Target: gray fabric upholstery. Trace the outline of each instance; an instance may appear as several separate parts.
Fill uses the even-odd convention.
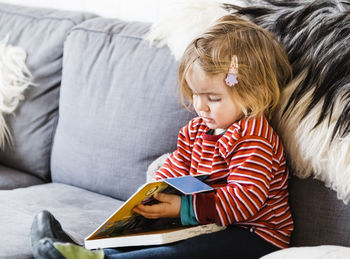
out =
[[[4,39],[9,34],[9,44],[22,47],[28,55],[26,63],[33,76],[33,81],[38,85],[35,87],[30,87],[25,93],[25,101],[21,103],[13,115],[7,116],[6,120],[12,134],[14,141],[14,145],[5,147],[4,151],[0,151],[0,163],[10,167],[29,172],[45,180],[49,180],[50,156],[53,136],[57,121],[59,89],[61,78],[63,47],[63,43],[67,34],[73,26],[85,20],[95,16],[90,14],[26,7],[4,4],[0,4],[0,39]]]
[[[0,4],[0,40],[10,31],[10,43],[24,48],[28,54],[27,64],[38,86],[30,88],[25,94],[26,99],[13,116],[6,117],[15,140],[14,147],[7,146],[5,151],[0,151],[0,189],[13,189],[0,191],[0,258],[31,258],[29,234],[33,218],[42,209],[50,210],[62,224],[65,230],[81,241],[118,208],[146,179],[146,169],[154,159],[175,149],[178,131],[193,115],[180,105],[176,83],[177,64],[166,48],[154,48],[141,39],[150,26],[144,23],[126,22],[114,19],[95,18],[78,24],[94,15],[45,9],[31,8]],[[321,182],[311,179],[304,180],[293,178],[290,183],[290,198],[295,224],[292,240],[292,246],[333,245],[350,246],[350,208],[337,199],[336,193],[326,188]],[[54,183],[39,184],[49,179],[50,164]],[[63,72],[62,67],[63,45],[64,43]],[[50,156],[52,141],[53,145],[51,160]],[[58,101],[60,117],[58,121]]]
[[[66,41],[64,51],[62,83],[59,107],[60,116],[54,141],[52,156],[52,180],[77,186],[125,200],[142,184],[146,181],[146,171],[149,164],[156,158],[164,153],[171,152],[176,148],[178,130],[188,122],[193,115],[182,107],[177,97],[177,65],[167,48],[150,47],[148,42],[141,40],[150,27],[142,23],[129,23],[111,19],[97,18],[81,24],[73,29]]]
[[[290,184],[290,198],[293,216],[295,223],[295,230],[292,235],[292,246],[336,245],[350,246],[350,207],[346,205],[340,200],[338,200],[335,192],[325,187],[323,182],[309,178],[310,179],[305,179],[293,178]]]
[[[9,191],[5,190],[0,191],[0,221],[1,225],[0,246],[0,258],[31,258],[30,237],[29,238],[30,229],[34,216],[40,211],[44,209],[51,211],[62,224],[63,228],[81,242],[89,234],[93,231],[109,217],[122,203],[118,200],[67,185],[55,183],[48,183]]]
[[[19,171],[15,169],[10,168],[0,165],[0,190],[7,190],[17,188],[30,186],[32,185],[43,184],[44,182],[43,180],[33,175],[29,174],[26,172]]]

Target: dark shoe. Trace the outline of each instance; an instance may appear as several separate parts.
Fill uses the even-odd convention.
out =
[[[66,259],[54,246],[54,241],[50,238],[43,238],[36,243],[34,247],[32,246],[33,251],[33,255],[35,259]]]
[[[63,230],[60,224],[50,212],[44,210],[35,216],[34,220],[31,227],[31,243],[33,254],[36,249],[37,251],[38,244],[41,239],[48,238],[56,242],[69,243],[73,243],[79,245],[65,232]]]

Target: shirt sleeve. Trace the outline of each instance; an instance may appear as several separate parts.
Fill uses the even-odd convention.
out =
[[[181,211],[180,216],[182,225],[186,226],[189,225],[197,225],[199,224],[195,216],[195,214],[193,208],[192,195],[182,195],[181,198]]]
[[[227,185],[216,190],[216,192],[209,193],[195,194],[193,198],[193,205],[197,219],[200,224],[215,223],[222,225],[228,225],[237,222],[247,221],[259,211],[266,201],[268,196],[271,178],[273,162],[273,148],[269,141],[261,137],[253,136],[247,136],[238,141],[232,149],[224,152],[226,162],[229,166],[229,175],[227,179]]]
[[[182,128],[179,133],[178,137],[177,148],[169,157],[164,163],[162,167],[156,172],[155,177],[156,180],[161,180],[159,179],[178,177],[182,176],[189,175],[191,162],[192,142],[190,132],[191,122],[189,124]]]

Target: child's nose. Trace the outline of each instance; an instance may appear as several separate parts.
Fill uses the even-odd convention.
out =
[[[209,107],[203,98],[198,98],[197,103],[197,110],[206,112],[209,111]]]

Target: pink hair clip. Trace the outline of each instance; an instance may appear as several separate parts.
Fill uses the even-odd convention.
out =
[[[238,57],[235,55],[233,55],[231,61],[228,73],[227,72],[227,76],[225,80],[226,84],[230,87],[235,86],[233,85],[238,84],[237,75],[238,77]]]

